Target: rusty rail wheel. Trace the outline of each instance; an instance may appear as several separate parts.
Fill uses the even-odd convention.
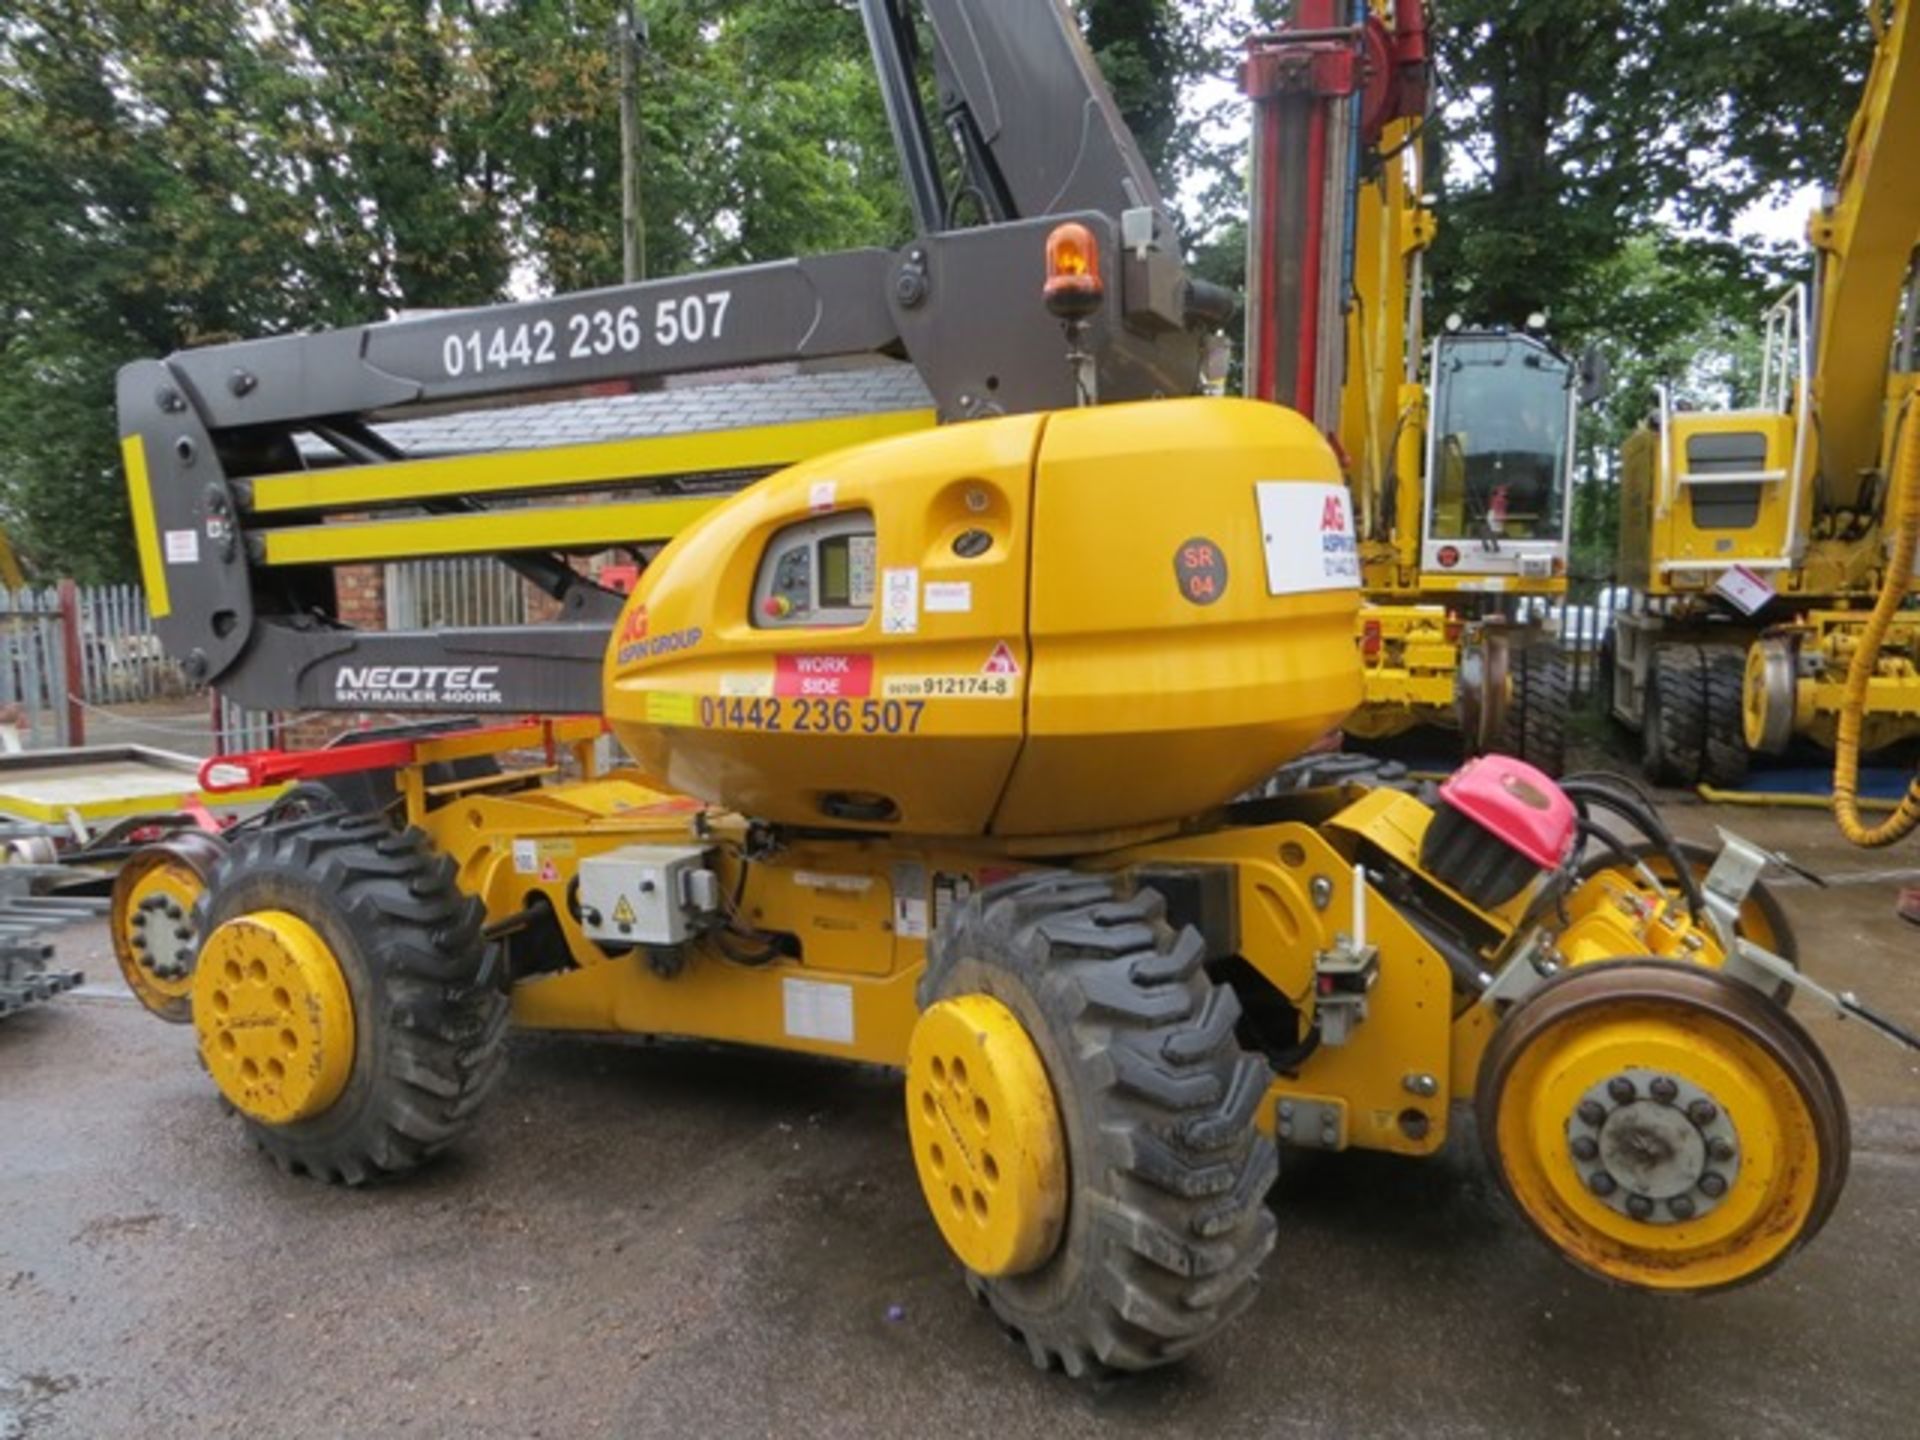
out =
[[[1616,1283],[1654,1291],[1693,1292],[1722,1289],[1759,1278],[1812,1238],[1829,1217],[1845,1183],[1850,1145],[1845,1103],[1830,1065],[1806,1032],[1771,998],[1716,971],[1656,960],[1625,960],[1567,970],[1525,999],[1503,1020],[1482,1061],[1476,1102],[1483,1148],[1506,1193],[1534,1229],[1574,1265]]]

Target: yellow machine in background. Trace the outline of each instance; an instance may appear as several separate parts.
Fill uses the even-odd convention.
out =
[[[1920,191],[1908,167],[1920,124],[1920,31],[1908,0],[1873,9],[1879,40],[1836,190],[1808,227],[1818,267],[1815,285],[1792,290],[1767,314],[1759,397],[1751,410],[1679,412],[1663,392],[1657,423],[1631,436],[1623,456],[1620,571],[1635,604],[1618,617],[1612,639],[1612,710],[1642,734],[1646,769],[1658,781],[1731,785],[1744,778],[1751,753],[1779,754],[1798,736],[1839,750],[1844,771],[1857,766],[1858,753],[1920,735],[1920,614],[1900,607],[1908,577],[1889,562],[1905,519],[1920,501],[1895,462],[1920,394],[1920,288],[1914,262],[1920,239]],[[1869,614],[1879,596],[1893,597],[1870,637]]]
[[[1544,317],[1532,317],[1526,329],[1468,329],[1453,316],[1428,349],[1422,330],[1422,259],[1436,228],[1422,197],[1419,142],[1428,102],[1425,6],[1408,0],[1375,0],[1366,25],[1348,25],[1348,6],[1304,0],[1288,28],[1253,42],[1244,79],[1255,106],[1247,345],[1249,393],[1311,414],[1336,447],[1354,499],[1367,601],[1356,632],[1365,665],[1365,699],[1345,728],[1364,740],[1390,737],[1423,725],[1461,730],[1469,751],[1505,750],[1557,774],[1564,761],[1570,677],[1553,619],[1566,596],[1576,412],[1588,377],[1543,339]]]

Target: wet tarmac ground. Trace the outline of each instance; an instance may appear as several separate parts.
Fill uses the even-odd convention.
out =
[[[699,1047],[520,1037],[504,1090],[454,1156],[401,1183],[353,1193],[279,1175],[221,1113],[193,1057],[190,1032],[153,1022],[121,991],[97,924],[62,936],[62,963],[87,969],[87,990],[0,1024],[0,1438],[142,1436],[1048,1435],[1881,1437],[1912,1433],[1920,1406],[1920,1061],[1854,1026],[1808,1017],[1847,1086],[1856,1137],[1851,1180],[1835,1218],[1809,1249],[1758,1286],[1682,1301],[1620,1293],[1583,1278],[1541,1248],[1493,1190],[1464,1117],[1445,1155],[1433,1161],[1288,1153],[1273,1199],[1282,1235],[1254,1309],[1220,1340],[1175,1370],[1091,1387],[1035,1371],[971,1302],[917,1196],[896,1081],[883,1071]],[[1920,931],[1893,918],[1894,869],[1920,866],[1920,851],[1848,852],[1820,814],[1714,812],[1676,809],[1676,828],[1704,838],[1723,822],[1857,883],[1783,891],[1811,971],[1912,1021],[1920,1018]]]

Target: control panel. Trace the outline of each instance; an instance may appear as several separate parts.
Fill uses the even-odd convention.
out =
[[[814,518],[788,527],[772,538],[757,575],[753,599],[753,623],[760,628],[826,628],[860,626],[870,615],[874,598],[877,544],[872,515],[862,510]]]

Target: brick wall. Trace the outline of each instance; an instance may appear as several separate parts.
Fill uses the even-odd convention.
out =
[[[335,574],[339,620],[357,629],[382,631],[386,625],[385,568],[379,565],[341,566]]]

